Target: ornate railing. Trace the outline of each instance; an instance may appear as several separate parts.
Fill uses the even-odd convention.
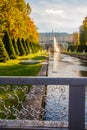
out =
[[[39,127],[48,128],[53,128],[51,127],[61,128],[66,127],[67,129],[74,130],[84,130],[85,128],[85,90],[87,83],[87,78],[58,78],[40,77],[0,77],[0,129],[3,128],[10,128],[8,129],[17,128],[31,128],[32,126],[36,128],[41,128]],[[68,109],[66,111],[67,105],[65,100],[66,98],[65,90],[69,87],[69,96],[67,101],[69,101],[68,105]],[[53,108],[52,103],[50,106],[46,104],[48,99],[55,101],[54,106]],[[56,120],[54,117],[54,114],[51,114],[51,111],[53,111],[53,109],[56,116]],[[49,111],[50,118],[47,116],[46,118],[46,112]],[[60,97],[59,98],[55,98],[54,94],[55,95]],[[48,93],[47,89],[50,88]],[[49,120],[44,120],[47,118]],[[47,87],[45,86],[50,85]],[[33,85],[32,87],[30,86]]]

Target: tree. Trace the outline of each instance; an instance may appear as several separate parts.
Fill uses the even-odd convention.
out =
[[[73,35],[73,45],[79,45],[79,33],[78,32],[74,32]]]
[[[0,40],[0,62],[6,62],[9,58],[7,52],[3,43],[1,39]]]
[[[22,39],[22,43],[25,50],[26,55],[28,55],[28,50],[25,42],[23,38]]]
[[[17,43],[19,51],[20,55],[19,53],[20,56],[25,55],[26,55],[24,48],[20,39],[19,37],[17,40]]]
[[[7,52],[10,58],[11,59],[15,59],[16,58],[16,54],[13,46],[9,36],[7,32],[5,32],[5,34],[3,38],[3,42]]]
[[[9,35],[11,38],[11,39],[15,38],[17,40],[19,36],[20,40],[22,38],[26,40],[27,39],[30,41],[28,42],[35,43],[39,43],[39,37],[38,39],[39,34],[37,30],[37,28],[34,22],[30,17],[31,16],[29,16],[31,12],[31,8],[28,2],[27,4],[25,0],[0,0],[0,36],[3,37],[3,36],[7,30],[9,34]]]
[[[14,47],[16,54],[17,55],[19,55],[19,52],[17,44],[15,41],[14,37],[12,40],[12,43]]]
[[[30,49],[28,40],[26,38],[25,43],[27,48],[28,54],[30,53]]]
[[[85,45],[87,45],[87,17],[85,17],[85,18],[82,25],[80,27],[80,44]]]
[[[27,4],[27,11],[26,11],[28,16],[29,14],[30,16],[31,10],[31,8],[28,2]]]

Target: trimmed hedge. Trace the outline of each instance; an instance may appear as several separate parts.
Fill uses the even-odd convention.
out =
[[[19,55],[21,56],[26,55],[26,53],[22,43],[19,37],[17,40],[17,44],[19,51]]]
[[[7,52],[11,60],[12,59],[16,59],[16,55],[13,45],[11,41],[8,33],[6,31],[5,34],[3,38],[3,42]]]
[[[19,55],[20,54],[18,49],[17,42],[16,44],[15,39],[12,39],[12,43],[14,47],[16,54],[17,55]]]
[[[9,58],[7,52],[3,43],[1,39],[0,40],[0,62],[6,62]]]

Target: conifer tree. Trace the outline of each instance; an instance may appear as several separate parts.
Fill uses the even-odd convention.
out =
[[[20,55],[19,53],[20,57],[21,56],[26,54],[24,48],[20,39],[19,37],[17,40],[17,43]]]
[[[9,58],[7,52],[3,43],[1,39],[0,40],[0,62],[6,62]]]
[[[25,50],[26,55],[28,55],[28,49],[25,42],[23,38],[22,39],[22,43]]]
[[[15,59],[16,58],[16,54],[12,43],[8,34],[6,30],[4,37],[3,38],[3,42],[7,52],[10,58],[11,59]]]
[[[28,40],[25,40],[25,43],[27,48],[28,54],[30,53],[30,49],[29,45]]]
[[[16,54],[17,55],[19,55],[19,52],[17,44],[15,41],[14,37],[12,40],[12,43],[14,47]]]
[[[32,53],[34,53],[34,50],[33,43],[30,43],[30,48],[31,46]]]
[[[28,42],[29,50],[30,48],[30,53],[33,53],[32,46],[31,47],[31,42]]]

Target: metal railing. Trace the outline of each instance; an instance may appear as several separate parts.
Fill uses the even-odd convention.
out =
[[[57,78],[41,77],[16,77],[18,76],[10,77],[2,77],[4,76],[0,77],[0,88],[2,84],[3,85],[30,85],[28,84],[33,85],[69,85],[69,112],[68,116],[69,114],[68,121],[69,122],[68,129],[71,130],[84,130],[85,128],[85,88],[87,84],[87,78]],[[4,119],[2,120],[0,120],[0,127],[6,126],[6,124],[3,125],[3,123]],[[46,121],[41,122],[44,123],[46,126],[45,122]],[[8,125],[10,121],[9,119],[8,123]],[[26,121],[25,122],[26,125],[26,122],[28,123],[30,123]],[[16,123],[18,122],[16,121],[15,121]],[[1,102],[1,98],[0,100]],[[2,122],[2,126],[1,124]],[[20,121],[21,123],[21,120]]]

